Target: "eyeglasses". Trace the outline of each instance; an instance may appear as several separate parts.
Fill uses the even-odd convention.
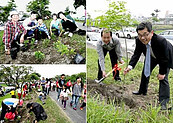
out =
[[[145,37],[145,38],[149,36],[150,33],[145,33],[142,35],[138,33],[138,37],[140,38]]]

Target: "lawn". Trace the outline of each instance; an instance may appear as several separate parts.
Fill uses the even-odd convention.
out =
[[[150,100],[144,100],[147,102],[144,107],[128,108],[130,107],[126,106],[124,102],[117,104],[114,103],[114,100],[110,100],[108,104],[104,97],[100,97],[100,94],[91,95],[92,89],[88,90],[87,107],[87,119],[88,123],[92,123],[96,122],[101,123],[116,123],[114,122],[123,123],[148,123],[152,122],[154,123],[165,122],[172,123],[173,119],[173,114],[167,111],[161,112],[158,103],[149,103],[152,102],[157,102],[158,96],[159,84],[157,79],[156,76],[158,73],[158,68],[155,68],[152,73],[150,79],[149,89],[151,93],[145,97],[137,97],[138,99],[142,101],[148,97],[151,97]],[[120,75],[122,79],[122,82],[115,82],[113,79],[112,75],[111,75],[102,82],[106,84],[113,86],[120,86],[124,87],[124,86],[128,87],[133,86],[133,88],[138,89],[140,81],[141,71],[143,67],[143,63],[142,62],[138,62],[137,67],[124,77],[123,73],[123,69],[127,66],[125,65],[124,64],[121,68]],[[88,47],[87,52],[87,79],[89,79],[93,80],[97,78],[97,73],[98,69],[97,64],[98,57],[97,53],[95,49],[89,49]],[[111,69],[111,65],[109,57],[109,55],[107,55],[105,59],[106,68],[106,72],[110,71]],[[172,83],[173,79],[172,75],[173,75],[172,69],[169,75],[169,80],[171,91],[171,101],[172,99],[173,89],[173,85]],[[126,62],[126,60],[124,57],[124,61]],[[116,90],[114,91],[118,91],[120,90]],[[101,85],[100,88],[102,87]]]

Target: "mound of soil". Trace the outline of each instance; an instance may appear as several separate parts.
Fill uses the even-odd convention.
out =
[[[75,43],[79,41],[73,41],[73,43],[70,42],[70,38],[68,37],[64,37],[60,39],[62,40],[61,41],[64,45],[68,46],[69,49],[73,48],[75,51],[75,53],[71,55],[65,55],[67,54],[61,55],[61,53],[60,52],[56,52],[58,51],[54,48],[53,43],[58,39],[51,40],[47,46],[45,48],[43,45],[43,40],[39,41],[37,45],[32,45],[32,47],[29,43],[28,46],[25,50],[27,51],[19,51],[15,60],[12,60],[10,55],[6,55],[4,51],[3,55],[2,53],[0,59],[0,64],[69,64],[74,63],[74,58],[77,53],[82,54],[84,58],[85,56],[85,50],[81,51],[80,49],[81,49],[78,43]],[[40,51],[45,54],[45,58],[43,60],[39,60],[35,58],[35,51]],[[84,45],[83,48],[84,49],[85,49]]]
[[[141,95],[133,95],[132,92],[133,91],[136,89],[134,88],[138,85],[133,84],[129,85],[125,85],[121,86],[112,84],[111,85],[101,84],[96,83],[94,80],[88,79],[87,80],[87,88],[90,95],[94,95],[98,94],[101,100],[105,99],[107,102],[108,103],[114,101],[114,104],[119,104],[123,101],[128,108],[133,108],[133,109],[141,107],[142,108],[146,108],[147,104],[155,104],[155,100],[156,102],[158,98],[158,93],[156,93],[149,89],[148,92],[147,96]]]

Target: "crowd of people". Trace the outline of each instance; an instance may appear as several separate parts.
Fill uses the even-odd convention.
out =
[[[5,50],[7,55],[11,55],[12,60],[13,59],[16,59],[17,55],[17,52],[19,52],[21,47],[25,46],[24,45],[24,40],[35,38],[35,44],[37,45],[39,40],[49,38],[47,39],[51,39],[51,35],[53,34],[57,36],[60,36],[68,34],[69,37],[72,37],[74,32],[80,35],[85,35],[86,33],[86,31],[78,28],[74,20],[70,15],[66,15],[62,12],[60,12],[57,14],[54,13],[52,16],[53,19],[52,20],[50,23],[50,27],[49,31],[44,23],[44,18],[40,16],[39,17],[35,11],[34,13],[34,11],[30,13],[30,17],[26,18],[23,22],[23,24],[19,22],[19,13],[16,11],[12,11],[10,14],[11,19],[5,24],[4,29],[3,41],[5,45]],[[50,35],[49,33],[50,31]]]

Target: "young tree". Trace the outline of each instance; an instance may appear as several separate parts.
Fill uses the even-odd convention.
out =
[[[41,16],[43,18],[47,16],[50,16],[51,14],[51,13],[48,9],[50,8],[48,6],[50,2],[48,1],[50,0],[32,0],[34,1],[30,1],[27,6],[27,11],[29,12],[33,11],[37,12],[38,16]]]
[[[3,23],[7,21],[10,14],[10,11],[14,10],[16,7],[15,1],[14,0],[10,0],[7,5],[8,6],[0,7],[0,23],[2,20]]]
[[[97,19],[99,19],[100,20],[99,27],[113,29],[118,30],[122,28],[122,27],[129,26],[131,23],[131,17],[130,13],[126,10],[125,6],[125,2],[123,1],[119,1],[117,2],[113,2],[109,4],[109,10],[107,10],[105,14],[96,18]]]

